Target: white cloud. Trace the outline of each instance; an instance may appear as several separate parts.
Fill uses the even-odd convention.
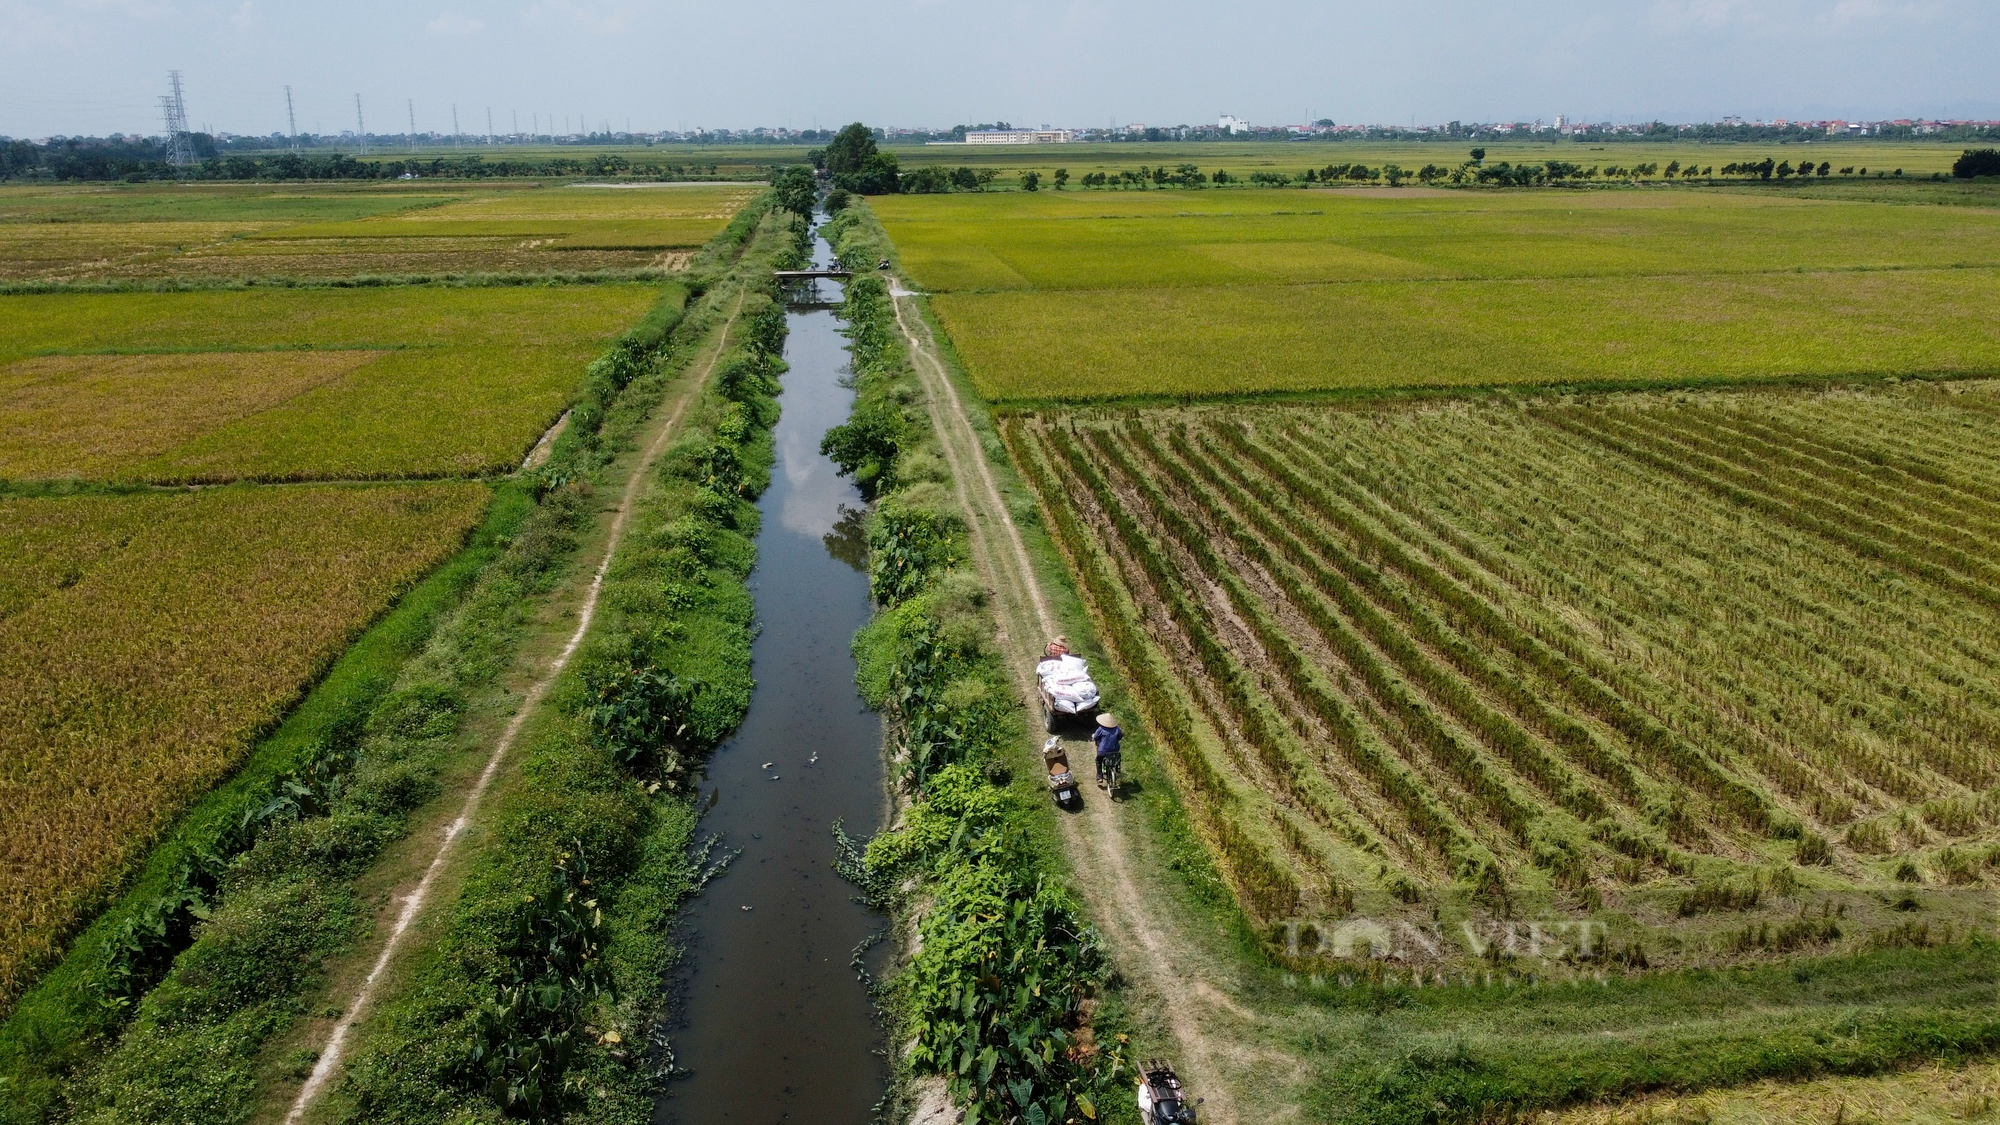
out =
[[[425,25],[432,34],[453,38],[466,38],[483,31],[487,25],[483,19],[467,16],[451,11],[444,11]]]

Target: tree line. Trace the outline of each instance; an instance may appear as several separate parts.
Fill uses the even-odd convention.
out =
[[[167,161],[164,146],[149,139],[96,142],[67,140],[38,145],[26,140],[0,142],[0,180],[19,179],[85,181],[193,179],[211,181],[362,180],[398,179],[404,177],[471,179],[576,176],[621,176],[702,179],[718,177],[719,164],[640,162],[614,152],[539,159],[492,159],[477,154],[446,158],[363,160],[342,152],[319,155],[284,152],[267,155],[222,155],[211,145],[193,144],[196,164],[179,172]],[[206,135],[190,134],[198,142]]]

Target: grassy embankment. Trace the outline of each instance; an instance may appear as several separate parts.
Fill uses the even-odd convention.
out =
[[[1954,929],[1955,944],[1822,957],[1805,950],[1721,972],[1703,968],[1582,974],[1582,988],[1562,983],[1575,969],[1521,958],[1526,944],[1494,944],[1495,961],[1478,972],[1416,975],[1405,965],[1359,964],[1345,974],[1323,960],[1317,973],[1272,954],[1268,934],[1246,924],[1235,893],[1245,885],[1212,825],[1203,826],[1205,804],[1187,761],[1190,751],[1227,757],[1228,742],[1199,744],[1176,733],[1230,703],[1180,680],[1175,664],[1148,654],[1152,640],[1134,630],[1156,598],[1135,602],[1111,557],[1092,545],[1092,536],[1117,537],[1106,528],[1086,529],[1062,502],[1044,510],[1119,661],[1099,677],[1125,709],[1141,708],[1130,755],[1151,825],[1140,850],[1163,898],[1186,908],[1194,978],[1223,981],[1251,1016],[1221,1011],[1211,1030],[1240,1047],[1228,1081],[1246,1112],[1277,1112],[1303,1107],[1312,1119],[1389,1121],[1474,1118],[1539,1105],[1622,1097],[1643,1090],[1725,1086],[1760,1077],[1799,1079],[1825,1074],[1870,1074],[1936,1059],[1945,1064],[1990,1052],[1997,1043],[1989,1008],[1995,971],[1992,941]],[[1920,910],[1947,904],[1948,888],[1907,896]],[[1786,922],[1749,924],[1751,950]],[[1152,534],[1165,535],[1168,522],[1150,507],[1145,517]],[[1765,897],[1761,910],[1775,917],[1798,906]],[[1218,884],[1207,855],[1221,854],[1228,882]],[[1166,761],[1146,732],[1167,731]],[[1199,506],[1188,503],[1185,516],[1206,520]],[[1205,838],[1210,846],[1190,855],[1189,844]],[[1085,412],[1076,423],[1105,424]],[[1029,527],[1031,549],[1042,539]]]
[[[296,1014],[296,993],[315,978],[296,959],[250,964],[281,949],[294,958],[343,944],[357,919],[341,884],[396,838],[435,791],[441,761],[448,762],[465,694],[492,679],[524,624],[530,604],[566,560],[586,510],[562,481],[597,469],[605,460],[599,424],[610,409],[627,380],[654,365],[668,345],[687,291],[677,285],[599,362],[575,399],[573,420],[538,479],[551,489],[538,507],[528,489],[508,484],[471,547],[410,594],[346,656],[280,730],[256,749],[236,778],[196,806],[160,847],[135,888],[73,945],[70,957],[17,1009],[0,1038],[11,1119],[37,1120],[61,1099],[104,1100],[117,1089],[64,1088],[64,1074],[83,1058],[100,1053],[196,929],[205,951],[185,955],[186,973],[140,1018],[148,1034],[127,1037],[118,1048],[165,1065],[154,1085],[131,1085],[139,1099],[189,1077],[171,1065],[199,1055],[200,1082],[185,1082],[187,1099],[244,1095],[244,1053]],[[214,911],[212,899],[234,887],[237,906]],[[726,256],[743,240],[737,229],[712,249]],[[189,987],[208,1019],[188,1019]]]
[[[874,202],[986,398],[1003,402],[1287,396],[1555,384],[1584,387],[1977,374],[2000,370],[2000,335],[1983,311],[2000,289],[2000,225],[1986,209],[1909,207],[1706,191],[1450,193],[1441,197],[1343,192],[1276,194],[1249,189],[1108,197],[1066,194],[891,197]]]
[[[745,582],[754,561],[755,497],[768,482],[784,316],[767,292],[769,269],[792,260],[795,243],[782,220],[758,205],[739,218],[741,249],[684,327],[688,358],[729,341],[697,399],[645,486],[624,547],[615,558],[585,647],[524,733],[516,783],[502,785],[453,899],[437,908],[429,943],[409,960],[359,1035],[344,1076],[316,1112],[318,1120],[433,1121],[473,1112],[646,1121],[672,1058],[664,1049],[663,983],[676,953],[668,930],[677,904],[708,876],[690,838],[698,815],[684,771],[736,727],[749,701],[751,604]]]
[[[964,515],[954,500],[938,441],[917,405],[920,396],[882,280],[865,276],[851,284],[840,314],[848,323],[858,399],[849,421],[828,434],[827,451],[874,501],[868,527],[871,587],[880,610],[854,641],[863,695],[890,720],[891,765],[906,803],[896,823],[847,857],[843,870],[895,917],[911,961],[876,991],[891,1026],[888,1034],[903,1113],[943,1085],[969,1121],[1122,1120],[1128,1066],[1116,1029],[1122,1017],[1106,980],[1100,942],[1067,889],[1040,771],[1011,772],[1004,748],[1023,739],[1022,714],[994,642],[994,616],[967,558]],[[837,217],[826,230],[843,262],[866,265],[880,257],[886,245],[856,216]]]

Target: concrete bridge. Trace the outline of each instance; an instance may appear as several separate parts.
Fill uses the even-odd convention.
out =
[[[851,278],[851,271],[841,268],[836,268],[813,270],[782,270],[774,271],[774,277],[782,282],[825,279],[844,280]]]

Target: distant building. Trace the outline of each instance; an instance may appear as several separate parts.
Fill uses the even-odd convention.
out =
[[[1228,114],[1223,114],[1219,118],[1217,127],[1232,135],[1241,132],[1250,132],[1252,128],[1249,122]]]
[[[1018,130],[1002,130],[968,131],[965,135],[965,144],[982,145],[1034,144],[1047,143],[1071,143],[1074,138],[1073,130],[1055,129],[1032,130],[1022,129]]]

